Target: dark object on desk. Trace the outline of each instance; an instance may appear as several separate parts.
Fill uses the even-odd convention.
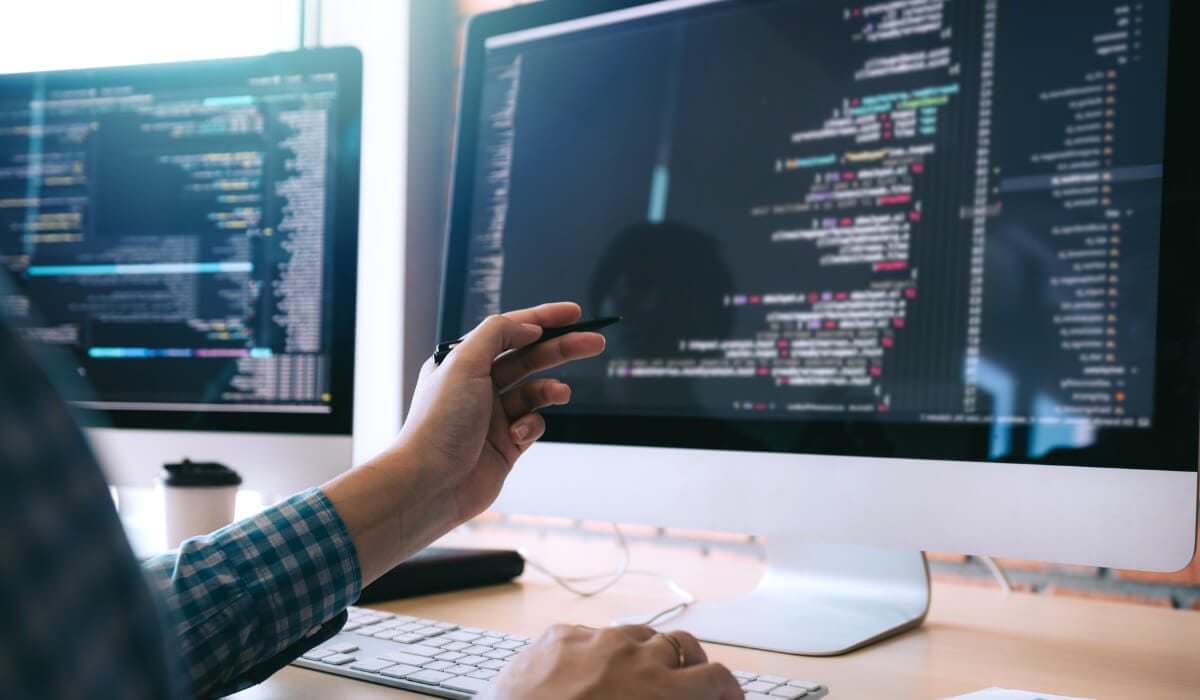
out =
[[[237,472],[222,464],[214,462],[193,462],[185,457],[181,462],[164,464],[164,473],[162,477],[162,482],[165,486],[188,487],[236,486],[241,484],[242,480]]]
[[[520,575],[524,568],[524,559],[514,550],[467,549],[432,547],[423,550],[394,568],[366,587],[357,601],[360,605],[426,594],[451,591],[507,582]]]
[[[530,345],[534,345],[572,332],[597,331],[621,320],[621,316],[603,317],[564,326],[543,328],[543,334]],[[440,364],[454,347],[465,339],[459,338],[455,340],[440,343],[436,346],[433,357],[435,364]]]

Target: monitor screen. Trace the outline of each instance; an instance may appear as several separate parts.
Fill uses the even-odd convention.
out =
[[[604,355],[557,372],[574,387],[571,406],[551,411],[551,439],[656,445],[1195,470],[1195,370],[1169,349],[1192,344],[1191,302],[1167,294],[1195,297],[1195,284],[1169,262],[1172,245],[1191,251],[1188,232],[1163,228],[1169,10],[1166,1],[962,2],[911,0],[873,3],[800,0],[668,0],[546,22],[496,26],[468,50],[441,332],[449,338],[489,314],[553,299],[577,300],[587,316],[620,315]]]
[[[34,342],[67,348],[93,393],[69,397],[79,406],[108,414],[118,426],[251,428],[312,432],[349,432],[353,342],[361,60],[354,50],[332,50],[196,63],[0,76],[0,262],[11,272],[15,290],[2,299],[7,317],[23,319],[23,334]]]

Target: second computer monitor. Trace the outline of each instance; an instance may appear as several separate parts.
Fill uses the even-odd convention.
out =
[[[219,460],[245,472],[250,485],[276,494],[314,484],[349,466],[355,341],[361,57],[354,49],[328,49],[227,60],[0,76],[0,260],[12,275],[16,290],[5,297],[5,310],[29,340],[59,350],[84,381],[64,388],[67,398],[100,426],[92,430],[114,482],[146,485],[162,464],[185,458]]]

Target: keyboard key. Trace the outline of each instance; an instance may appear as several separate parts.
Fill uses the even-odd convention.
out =
[[[458,677],[442,682],[441,686],[452,689],[477,693],[485,689],[488,685],[488,681],[467,677]]]
[[[434,661],[426,662],[422,667],[423,669],[437,671],[444,671],[455,665],[448,661],[440,661],[436,660]]]
[[[462,658],[467,655],[457,652],[449,651],[439,655],[435,658],[445,661],[456,661]]]
[[[420,644],[402,644],[398,646],[398,651],[432,658],[442,653],[441,649]]]
[[[337,652],[327,649],[313,649],[303,655],[302,658],[309,660],[318,661]]]
[[[405,634],[392,629],[385,629],[370,635],[376,638],[382,639],[391,640],[395,637]]]
[[[428,670],[421,670],[406,677],[411,680],[437,685],[445,680],[452,678],[452,675],[440,671]]]
[[[349,654],[359,650],[358,646],[352,643],[347,643],[343,642],[341,643],[329,644],[322,648],[328,649],[334,652]]]
[[[380,658],[392,661],[399,664],[405,664],[415,666],[420,666],[432,660],[429,658],[401,652],[390,652],[385,654],[380,655]]]
[[[406,633],[402,632],[392,637],[392,640],[404,644],[410,644],[419,642],[425,638],[421,635],[412,633]]]
[[[445,630],[435,626],[431,625],[415,630],[416,633],[423,634],[427,636],[431,636],[438,635],[442,634]]]
[[[741,671],[732,671],[732,675],[736,678],[740,680],[744,680],[751,681],[757,679],[757,674]]]
[[[788,700],[797,700],[805,697],[809,694],[807,690],[798,687],[782,685],[769,693],[770,697],[781,698]]]
[[[456,641],[463,642],[473,642],[479,638],[479,634],[459,630],[448,633],[446,636]]]
[[[355,657],[348,654],[336,653],[319,660],[323,663],[334,665],[343,665],[355,661]]]
[[[818,691],[822,686],[821,684],[802,680],[790,680],[787,684],[791,686],[799,687],[811,691]]]
[[[385,668],[393,666],[395,662],[380,658],[368,659],[358,661],[349,666],[353,669],[370,672],[378,672]]]
[[[411,674],[421,671],[421,669],[415,666],[400,664],[402,665],[391,666],[380,671],[380,675],[398,678],[404,678]]]
[[[523,642],[515,640],[506,640],[495,644],[496,649],[516,650],[521,648],[525,645]],[[784,678],[780,680],[783,682]]]
[[[453,641],[444,638],[437,637],[425,639],[420,643],[431,647],[442,648],[446,644],[450,643]]]
[[[464,642],[455,642],[451,642],[440,647],[446,651],[460,651],[470,646],[470,645]]]
[[[498,659],[505,660],[516,654],[515,652],[504,649],[496,649],[482,655],[493,659]]]
[[[758,680],[742,685],[743,690],[748,693],[753,692],[764,693],[768,693],[776,688],[778,684]]]
[[[433,625],[434,626],[447,631],[457,629],[457,625],[447,622],[438,622]]]
[[[490,646],[474,645],[460,651],[466,654],[470,654],[474,655],[487,653],[493,650]]]
[[[355,631],[356,634],[367,636],[371,636],[378,632],[382,631],[383,628],[376,625],[367,625],[369,626],[362,627]]]
[[[499,671],[490,669],[480,669],[469,674],[468,677],[485,680],[489,680],[499,673]]]
[[[508,664],[504,661],[493,659],[480,664],[481,668],[500,671]]]
[[[774,675],[764,675],[766,674],[758,676],[757,680],[772,683],[779,685],[785,684],[789,679]]]
[[[460,665],[462,664],[443,669],[445,672],[457,675],[466,675],[474,672],[478,670],[476,667],[468,665]]]
[[[473,666],[477,666],[489,660],[487,658],[476,655],[471,655],[458,659],[458,663]]]

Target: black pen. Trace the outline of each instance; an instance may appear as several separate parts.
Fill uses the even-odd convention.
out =
[[[622,320],[620,316],[603,317],[564,326],[544,328],[541,336],[530,345],[534,345],[573,332],[596,331]],[[462,342],[464,338],[439,343],[436,347],[433,357],[435,364],[439,364],[455,346]]]

